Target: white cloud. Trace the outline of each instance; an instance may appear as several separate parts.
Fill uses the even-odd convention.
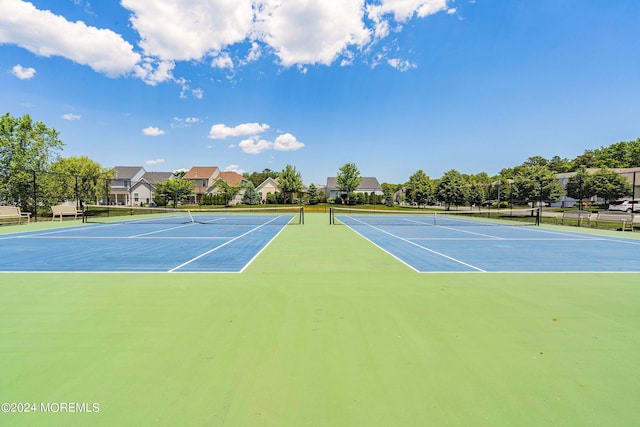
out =
[[[309,70],[308,66],[316,64],[331,65],[335,63],[345,66],[351,64],[359,56],[376,58],[379,43],[393,31],[400,31],[406,21],[442,12],[455,15],[456,9],[447,5],[454,0],[345,0],[335,1],[289,0],[121,0],[119,4],[130,13],[130,28],[136,33],[137,47],[113,30],[88,25],[81,21],[72,22],[47,10],[41,10],[25,0],[0,0],[0,44],[14,44],[41,56],[61,56],[111,77],[134,76],[153,86],[170,81],[182,86],[181,97],[191,96],[200,100],[203,96],[202,88],[190,88],[187,80],[173,76],[178,61],[208,61],[215,69],[232,70],[258,60],[268,54],[275,55],[279,64],[285,67],[297,67],[302,74]],[[88,1],[72,0],[78,5],[89,6]],[[27,69],[13,74],[28,75]]]
[[[191,91],[192,95],[197,99],[203,99],[204,95],[204,93],[202,89],[198,88]]]
[[[264,132],[270,128],[268,124],[246,123],[245,124],[241,124],[234,127],[229,127],[223,124],[216,124],[211,127],[209,134],[209,139],[223,139],[230,137],[253,135]]]
[[[31,67],[26,68],[21,66],[20,64],[16,65],[12,68],[12,74],[18,78],[22,80],[26,80],[30,79],[34,77],[36,73],[35,69]]]
[[[165,159],[154,159],[152,160],[148,160],[144,163],[147,165],[149,165],[151,166],[163,164],[165,163]]]
[[[387,62],[390,66],[402,72],[408,71],[409,69],[413,69],[417,68],[416,64],[410,62],[410,61],[398,59],[396,58],[391,58],[393,59],[388,59]]]
[[[157,127],[150,126],[142,130],[144,135],[149,136],[158,136],[162,135],[166,132]]]
[[[276,139],[273,144],[273,149],[279,151],[294,151],[304,147],[304,144],[296,139],[296,137],[289,133],[284,133],[286,134],[279,135]]]
[[[259,139],[257,136],[255,136],[248,139],[241,141],[238,145],[242,150],[244,152],[248,154],[258,154],[270,149],[273,147],[273,142],[268,141]]]
[[[246,172],[237,165],[233,164],[231,165],[229,165],[225,168],[224,169],[225,172],[235,172],[240,174],[244,174],[242,173]]]
[[[72,113],[66,113],[64,114],[63,114],[62,118],[69,121],[79,120],[81,117],[81,115],[77,115]]]
[[[265,2],[265,6],[257,16],[256,29],[262,40],[274,49],[282,64],[287,67],[292,65],[317,63],[329,65],[351,45],[362,46],[368,43],[371,33],[365,26],[363,22],[364,9],[362,0],[342,0],[338,2],[329,1],[283,2],[273,0]]]
[[[140,34],[141,39],[140,44],[146,55],[157,57],[163,60],[197,60],[212,52],[219,52],[227,46],[244,41],[251,31],[254,13],[252,0],[211,0],[206,2],[189,0],[122,0],[121,4],[133,13],[130,19],[132,27]]]
[[[439,12],[454,13],[446,4],[452,0],[380,0],[372,4],[364,0],[323,1],[245,0],[210,0],[206,2],[190,0],[121,0],[122,6],[131,11],[131,24],[140,36],[140,46],[146,56],[156,58],[161,61],[179,61],[200,60],[209,57],[214,68],[230,69],[253,62],[262,56],[265,51],[274,53],[278,58],[278,62],[285,67],[298,66],[301,71],[308,70],[304,65],[319,64],[330,65],[337,61],[344,65],[350,63],[351,59],[341,60],[343,56],[349,57],[354,52],[366,52],[368,47],[390,34],[392,28],[399,30],[402,23],[414,18],[422,18]],[[244,56],[232,57],[229,48],[241,43],[251,44],[250,50]]]
[[[120,35],[110,30],[88,26],[81,21],[71,22],[49,11],[36,9],[33,4],[18,0],[1,0],[0,5],[0,43],[15,44],[36,54],[44,57],[57,56],[62,56],[80,64],[87,65],[97,72],[113,77],[129,73],[140,60],[140,54],[133,52],[133,46]]]
[[[143,62],[134,66],[133,71],[135,75],[146,83],[152,86],[155,86],[159,83],[169,80],[174,80],[172,72],[176,64],[172,61],[161,61],[157,62],[150,58],[145,58]]]
[[[257,136],[253,136],[240,142],[238,145],[242,151],[248,154],[259,154],[267,150],[286,151],[294,151],[304,147],[304,144],[296,139],[296,137],[288,133],[280,135],[273,142],[263,139],[261,139]]]
[[[188,117],[184,118],[174,117],[172,122],[171,125],[172,128],[185,128],[193,126],[191,125],[193,124],[198,123],[202,120],[196,117]]]
[[[234,64],[232,59],[228,53],[224,52],[213,58],[212,63],[211,61],[211,66],[215,68],[226,69],[234,69]]]

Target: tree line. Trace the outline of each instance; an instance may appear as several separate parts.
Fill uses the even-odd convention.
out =
[[[448,207],[455,205],[479,205],[491,199],[502,204],[548,202],[558,201],[564,194],[581,201],[596,196],[608,201],[633,194],[633,189],[625,179],[610,169],[640,167],[640,138],[634,141],[625,141],[585,152],[571,160],[557,156],[549,159],[538,156],[531,157],[519,166],[502,169],[498,175],[490,176],[484,172],[473,175],[464,174],[452,169],[437,179],[431,179],[421,169],[412,174],[406,182],[398,184],[382,183],[384,202],[388,204],[403,202],[418,205],[441,203]],[[27,212],[37,202],[44,207],[64,201],[79,200],[94,202],[107,196],[110,190],[108,183],[113,177],[113,170],[106,168],[85,156],[64,158],[60,156],[64,145],[57,130],[51,128],[27,115],[17,118],[7,113],[0,118],[0,204],[16,205]],[[244,188],[243,204],[263,203],[255,188],[267,178],[277,179],[280,192],[269,196],[267,202],[288,203],[296,202],[304,187],[301,173],[292,165],[287,165],[281,172],[265,169],[261,172],[244,173],[244,178],[249,182]],[[337,172],[337,186],[344,194],[343,200],[347,203],[368,202],[354,193],[362,179],[355,163],[346,163]],[[192,184],[179,175],[156,185],[155,195],[169,203],[175,204],[192,194]],[[219,181],[216,186],[226,204],[242,189]],[[326,197],[313,182],[306,191],[307,202],[314,203]],[[556,173],[575,172],[563,189],[559,182]],[[597,168],[597,172],[589,173],[587,168]]]

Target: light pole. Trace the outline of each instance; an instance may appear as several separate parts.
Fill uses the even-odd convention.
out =
[[[512,214],[513,204],[513,199],[512,197],[513,191],[512,187],[514,180],[510,178],[506,180],[509,184],[509,199],[510,215]]]
[[[539,179],[540,185],[539,203],[538,216],[538,221],[537,219],[538,226],[541,222],[542,213],[543,201],[543,181],[541,176]]]

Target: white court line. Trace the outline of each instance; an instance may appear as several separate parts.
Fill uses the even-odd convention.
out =
[[[24,236],[25,239],[44,239],[55,240],[55,239],[64,240],[129,240],[133,238],[144,240],[201,240],[228,239],[230,236],[32,236]]]
[[[174,272],[179,269],[217,250],[245,236],[259,229],[280,218],[280,216],[278,216],[265,223],[262,224],[226,242],[221,245],[216,247],[197,256],[175,267],[168,271],[169,273]]]
[[[436,255],[440,256],[480,272],[486,272],[485,270],[452,257],[423,246],[417,244],[409,240],[395,235],[387,231],[366,223],[355,218],[348,216],[347,217],[362,224],[395,238],[405,242]],[[376,246],[380,248],[384,251],[398,259],[398,257],[390,253],[390,252],[376,244],[353,228],[349,226],[350,230],[351,229]],[[421,272],[414,267],[412,267],[416,272]],[[409,264],[401,260],[401,261],[407,265],[411,265]]]
[[[269,245],[275,240],[277,236],[284,231],[285,227],[286,226],[282,226],[279,232],[271,238],[255,255],[252,259],[248,261],[240,271],[241,274],[243,272]]]
[[[540,228],[541,227],[531,228],[527,227],[526,230],[536,233],[551,234],[574,237],[568,240],[601,241],[607,241],[617,243],[635,245],[640,245],[640,239],[634,239],[629,237],[589,234],[582,231],[555,231],[550,229]],[[556,239],[548,239],[552,241]]]
[[[107,224],[96,227],[90,226],[86,228],[82,227],[76,226],[65,227],[61,229],[57,229],[53,231],[37,232],[27,231],[23,232],[19,235],[9,235],[6,237],[0,237],[0,240],[4,240],[12,238],[29,238],[49,235],[54,234],[59,234],[69,232],[74,232],[80,230],[85,230],[109,227],[117,224]]]
[[[186,227],[194,225],[194,223],[188,223],[190,224],[181,225],[164,229],[136,235],[128,236],[128,238],[138,238],[154,234],[162,233],[168,231]]]
[[[428,237],[416,237],[414,238],[406,238],[409,240],[418,241],[422,240],[431,241],[462,241],[469,242],[480,241],[478,242],[487,241],[586,241],[594,241],[607,240],[605,239],[594,239],[572,238],[537,238],[533,237],[529,238],[480,238],[458,237],[450,237],[448,238],[444,237],[440,238]]]

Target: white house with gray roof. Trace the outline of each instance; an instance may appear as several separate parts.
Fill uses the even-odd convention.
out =
[[[106,203],[111,205],[132,206],[138,206],[147,205],[153,201],[153,193],[156,183],[166,180],[173,176],[173,172],[147,172],[142,166],[117,166],[113,168],[114,170],[114,176],[110,183],[110,193]]]
[[[357,193],[365,193],[369,194],[374,193],[377,195],[383,195],[383,190],[376,177],[362,177],[360,184],[354,192]],[[341,196],[344,192],[339,189],[337,185],[337,177],[328,177],[325,192],[326,197],[335,199]]]

